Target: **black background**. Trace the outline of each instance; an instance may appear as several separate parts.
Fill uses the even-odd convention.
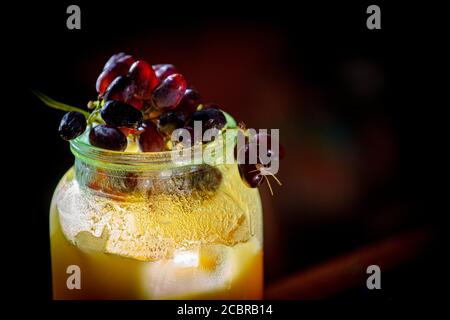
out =
[[[51,299],[50,268],[48,229],[48,208],[52,190],[62,175],[72,163],[73,159],[67,144],[55,133],[62,113],[43,107],[29,92],[29,88],[38,89],[69,104],[82,105],[90,98],[95,96],[94,85],[95,78],[111,51],[139,51],[127,40],[130,34],[148,33],[157,35],[160,30],[181,31],[187,38],[185,45],[189,43],[189,35],[195,36],[197,31],[214,23],[265,24],[274,26],[287,36],[290,51],[285,58],[288,65],[311,82],[326,87],[333,86],[337,80],[331,70],[347,52],[357,52],[382,64],[386,70],[387,88],[383,101],[395,121],[395,127],[401,142],[401,163],[397,172],[403,183],[398,186],[411,200],[417,210],[421,210],[425,196],[425,185],[417,182],[425,178],[424,167],[428,147],[422,130],[428,129],[419,94],[425,88],[418,84],[422,74],[432,62],[419,53],[426,47],[430,48],[432,39],[424,24],[414,23],[420,14],[428,17],[435,12],[435,8],[415,8],[376,3],[382,7],[382,30],[370,31],[365,26],[365,10],[371,2],[329,4],[321,2],[303,2],[296,6],[280,2],[264,3],[210,1],[206,4],[140,1],[102,2],[75,1],[82,9],[82,29],[78,31],[66,29],[66,9],[72,2],[62,1],[53,4],[41,2],[25,4],[3,13],[11,18],[4,29],[12,57],[7,63],[13,70],[12,77],[14,97],[12,105],[8,106],[8,131],[10,147],[5,155],[9,195],[5,199],[12,202],[4,212],[12,219],[9,239],[8,246],[18,258],[7,262],[16,271],[10,280],[14,283],[14,297],[45,301]],[[417,261],[386,276],[386,287],[391,291],[386,295],[367,295],[358,289],[335,298],[342,299],[370,299],[388,301],[404,298],[429,298],[437,295],[438,281],[441,271],[439,247],[437,242]],[[426,223],[439,224],[440,213],[430,213]],[[311,63],[307,66],[296,64],[296,55],[306,56]],[[173,50],[184,50],[175,44]],[[410,172],[415,171],[413,182]],[[82,83],[92,83],[91,88]],[[305,47],[315,49],[305,51]]]

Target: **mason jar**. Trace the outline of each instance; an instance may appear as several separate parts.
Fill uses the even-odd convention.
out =
[[[98,149],[79,137],[71,142],[71,150],[75,157],[75,164],[62,178],[55,190],[50,209],[50,229],[53,293],[54,299],[262,299],[263,289],[262,209],[258,190],[247,187],[241,180],[236,164],[220,162],[214,163],[173,161],[174,151],[149,153],[121,152]]]

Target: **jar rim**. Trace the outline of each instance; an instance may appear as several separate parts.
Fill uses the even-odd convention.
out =
[[[76,159],[80,159],[83,161],[96,165],[101,165],[111,167],[138,167],[147,169],[153,167],[179,167],[191,164],[202,164],[200,163],[192,163],[192,160],[186,161],[174,161],[181,150],[174,150],[154,152],[143,152],[121,151],[117,151],[99,148],[92,145],[86,141],[85,133],[84,134],[70,141],[70,148]],[[220,140],[227,148],[233,142],[233,149],[236,136],[235,134],[228,134],[229,130],[222,132],[217,140],[204,144],[199,144],[189,148],[185,148],[184,152],[188,153],[193,157],[198,152],[203,152],[208,149],[216,148]]]

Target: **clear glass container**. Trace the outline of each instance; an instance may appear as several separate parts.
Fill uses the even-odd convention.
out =
[[[258,190],[249,188],[241,180],[236,164],[173,162],[173,151],[152,153],[115,152],[96,148],[87,143],[81,137],[71,141],[71,149],[75,157],[75,164],[62,178],[55,190],[50,211],[50,230],[53,288],[54,299],[261,299],[263,292],[262,209]]]

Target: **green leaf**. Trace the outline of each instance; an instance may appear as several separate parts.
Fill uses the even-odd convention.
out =
[[[226,112],[222,110],[221,110],[225,117],[226,121],[226,128],[236,128],[237,126],[236,120],[229,114]]]
[[[87,117],[89,116],[89,112],[79,108],[62,103],[55,100],[37,90],[31,90],[33,94],[37,96],[43,103],[52,108],[68,112],[73,111],[79,112],[86,116]]]

